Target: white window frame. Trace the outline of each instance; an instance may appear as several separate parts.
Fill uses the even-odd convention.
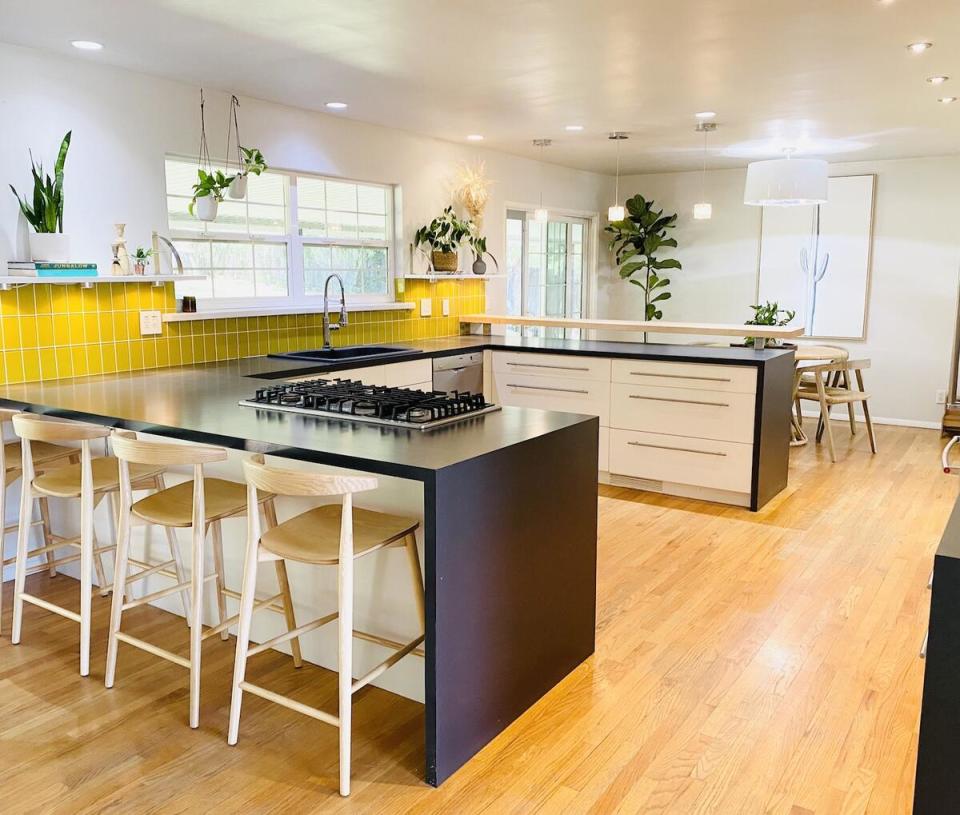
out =
[[[288,292],[287,297],[197,298],[198,312],[210,312],[257,308],[270,309],[305,307],[315,308],[323,304],[322,294],[306,295],[303,249],[305,245],[318,246],[383,247],[387,249],[387,292],[381,295],[357,294],[348,295],[348,302],[355,305],[388,304],[396,302],[395,278],[403,274],[398,249],[401,244],[401,220],[399,216],[400,193],[397,184],[335,176],[271,167],[267,172],[285,176],[287,232],[283,235],[248,233],[215,233],[208,227],[206,232],[170,229],[168,224],[169,237],[174,241],[203,240],[222,242],[284,244],[287,252],[287,284]],[[368,241],[308,236],[301,235],[297,203],[297,176],[317,179],[382,187],[386,192],[386,217],[388,236],[386,241]],[[195,158],[170,153],[164,156],[164,160],[195,161]],[[164,211],[167,211],[166,169],[164,164]],[[215,162],[214,167],[222,167],[226,162]]]

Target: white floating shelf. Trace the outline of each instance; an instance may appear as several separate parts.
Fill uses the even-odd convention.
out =
[[[206,275],[99,275],[95,277],[86,276],[70,277],[43,277],[8,275],[0,276],[0,290],[8,290],[16,286],[48,284],[59,285],[80,285],[87,289],[95,285],[105,283],[151,283],[156,287],[168,282],[181,282],[202,280],[206,279]]]
[[[169,312],[163,314],[162,321],[166,323],[175,322],[188,322],[228,318],[295,315],[302,314],[316,314],[323,313],[323,306],[289,306],[285,307],[246,309],[229,309],[193,312]],[[409,311],[415,309],[415,302],[390,302],[388,303],[369,303],[348,305],[348,313],[379,311]],[[330,312],[338,313],[340,308],[333,308]]]
[[[488,274],[478,275],[471,273],[458,273],[445,274],[441,273],[429,274],[414,274],[401,276],[401,279],[408,280],[418,280],[430,282],[436,282],[446,280],[479,280],[504,279],[508,276],[504,274]]]

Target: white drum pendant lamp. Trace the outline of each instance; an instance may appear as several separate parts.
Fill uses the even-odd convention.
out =
[[[825,204],[828,197],[828,162],[816,159],[794,159],[788,154],[787,158],[754,162],[748,165],[743,204],[754,206],[797,206]]]

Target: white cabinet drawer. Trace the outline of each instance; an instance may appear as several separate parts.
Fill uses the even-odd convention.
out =
[[[736,492],[749,493],[751,488],[752,456],[753,445],[611,429],[610,434],[609,471],[613,474]]]
[[[611,427],[617,428],[700,438],[753,443],[755,396],[747,394],[676,388],[654,387],[614,383],[611,387]]]
[[[530,375],[510,371],[494,370],[495,391],[495,402],[505,406],[527,407],[588,415],[599,417],[601,426],[609,426],[609,383],[605,381],[572,380],[566,377]]]
[[[395,387],[411,387],[416,384],[432,382],[432,363],[429,358],[381,365],[374,365],[362,368],[341,370],[306,376],[302,378],[343,379],[358,380],[368,385]]]
[[[610,430],[606,427],[601,426],[599,429],[598,452],[598,470],[605,472],[609,472],[609,456]]]
[[[533,353],[493,352],[493,368],[495,372],[561,377],[568,379],[610,381],[610,359],[570,355],[557,355]]]
[[[612,381],[633,384],[745,393],[754,394],[756,390],[757,369],[750,366],[736,366],[690,363],[677,363],[648,360],[613,360],[612,371]]]

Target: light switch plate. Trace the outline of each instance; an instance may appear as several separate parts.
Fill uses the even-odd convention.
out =
[[[420,317],[427,317],[431,316],[432,312],[432,302],[430,298],[424,298],[420,300]]]
[[[141,336],[159,335],[162,334],[162,325],[161,312],[157,310],[150,310],[148,311],[140,311],[140,332]]]
[[[442,316],[450,316],[450,303],[449,298],[442,298]]]

